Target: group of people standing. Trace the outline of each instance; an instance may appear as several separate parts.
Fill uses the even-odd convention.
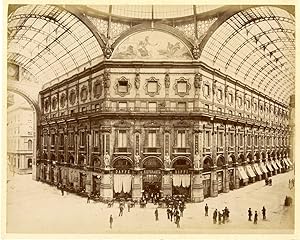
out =
[[[229,221],[229,214],[230,212],[228,208],[226,206],[222,211],[222,212],[217,210],[216,208],[214,212],[213,213],[213,222],[215,225],[218,221],[218,224],[224,224]],[[205,211],[206,213],[206,208]],[[207,214],[206,216],[208,216]]]
[[[180,205],[177,207],[172,208],[168,206],[167,211],[167,217],[172,223],[173,221],[174,218],[174,222],[177,226],[177,228],[180,228],[180,218],[183,217],[184,206],[182,205]]]
[[[252,221],[252,219],[253,213],[251,208],[249,208],[248,211],[248,221]],[[258,215],[257,210],[255,210],[254,215],[253,223],[256,224],[257,224],[258,220]],[[262,212],[263,220],[266,220],[266,209],[263,205],[262,211],[261,209]]]

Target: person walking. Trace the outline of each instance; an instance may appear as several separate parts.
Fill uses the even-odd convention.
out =
[[[158,209],[156,207],[155,214],[155,218],[157,222],[158,220]]]
[[[206,202],[205,209],[205,216],[208,216],[208,206]]]
[[[217,217],[218,213],[216,208],[213,214],[213,222],[215,225],[217,221]]]
[[[170,219],[170,208],[168,206],[167,211],[167,218]]]
[[[63,197],[64,195],[64,189],[62,185],[61,187],[61,193]]]
[[[119,216],[123,216],[123,205],[120,205],[119,210],[120,208]]]
[[[130,200],[127,204],[128,210],[128,212],[130,212],[131,204]]]
[[[176,220],[177,228],[180,228],[180,217],[179,213],[176,217]]]
[[[252,211],[250,207],[248,210],[248,221],[252,221]]]
[[[262,210],[263,220],[266,220],[266,208],[263,206]]]
[[[90,203],[90,198],[91,198],[90,194],[88,194],[87,199],[87,203]]]
[[[184,207],[183,204],[180,204],[179,208],[181,216],[182,218],[183,216]]]
[[[110,220],[109,218],[110,225],[111,230],[112,229],[113,219],[112,215],[110,215]]]
[[[227,209],[227,205],[225,208],[225,212],[226,220],[229,221],[229,214],[230,212],[228,208]]]
[[[258,215],[256,210],[254,216],[254,224],[257,224],[258,219]]]

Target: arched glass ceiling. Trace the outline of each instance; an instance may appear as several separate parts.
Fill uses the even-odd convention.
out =
[[[8,61],[15,63],[23,67],[35,76],[45,82],[69,73],[84,64],[94,65],[100,62],[103,56],[101,48],[93,34],[79,19],[70,13],[58,7],[46,5],[28,5],[19,8],[10,15],[8,21]]]
[[[234,15],[217,28],[203,48],[201,60],[213,67],[227,74],[268,95],[286,103],[289,101],[289,96],[294,92],[295,72],[295,21],[294,16],[282,9],[275,7],[268,7],[264,6],[247,9]]]
[[[190,16],[194,14],[193,6],[191,5],[134,5],[111,5],[111,14],[114,15],[126,17],[135,18],[152,19],[152,10],[153,12],[153,19],[175,18],[179,17]],[[205,12],[221,7],[217,5],[196,5],[196,13],[201,13]],[[101,12],[109,13],[109,5],[88,5],[88,7],[92,8]]]

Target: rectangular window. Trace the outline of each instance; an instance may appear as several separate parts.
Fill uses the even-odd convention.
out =
[[[242,98],[240,97],[238,97],[238,106],[241,106],[242,104]]]
[[[178,111],[182,111],[180,112],[186,111],[186,103],[184,102],[178,102]]]
[[[119,102],[118,107],[119,110],[124,111],[125,110],[126,112],[127,108],[127,102]]]
[[[229,110],[229,114],[232,115],[233,115],[233,111],[231,110]]]
[[[210,85],[204,84],[203,88],[204,94],[205,96],[209,96],[209,86]]]
[[[210,147],[211,145],[211,138],[210,131],[206,131],[205,134],[205,145],[206,147]]]
[[[103,146],[102,144],[103,155],[105,155],[107,151],[108,154],[110,154],[110,136],[109,134],[105,134],[103,135],[102,136],[102,142]]]
[[[157,103],[155,102],[149,102],[148,107],[150,112],[156,112],[157,110]]]
[[[205,104],[205,109],[209,110],[209,105],[207,104]]]
[[[222,108],[218,108],[218,112],[222,113]]]
[[[230,146],[233,147],[234,145],[234,133],[230,133]]]
[[[94,147],[98,147],[99,145],[99,132],[97,131],[92,132],[94,133],[93,136],[93,145]]]
[[[84,131],[81,131],[80,134],[80,146],[85,146],[86,144],[86,135]]]
[[[120,93],[127,93],[128,91],[128,81],[119,81],[118,90]]]
[[[158,86],[157,88],[157,82],[155,81],[149,81],[148,84],[148,92],[151,93],[156,93],[158,89],[157,90]]]
[[[178,82],[177,85],[178,93],[186,93],[187,91],[187,86],[186,82]]]
[[[60,135],[60,146],[63,146],[64,144],[64,135],[62,132]]]
[[[81,111],[84,112],[86,111],[86,107],[82,107]]]
[[[233,94],[231,93],[228,94],[228,99],[229,103],[233,103]]]
[[[186,137],[185,130],[178,130],[177,135],[177,147],[180,148],[185,148],[186,146]]]
[[[249,133],[247,136],[247,145],[250,146],[251,146],[251,135]]]
[[[223,139],[224,137],[223,136],[223,132],[218,132],[218,133],[217,137],[218,135],[217,140],[218,147],[222,147],[224,143]]]
[[[150,130],[148,134],[148,147],[156,147],[156,131],[154,130]]]
[[[243,146],[243,134],[241,132],[239,135],[239,140],[240,146]]]
[[[256,134],[254,137],[254,145],[257,146],[258,146],[258,136]]]
[[[100,108],[100,105],[99,104],[95,104],[95,109],[97,112]]]
[[[119,148],[123,148],[127,147],[127,137],[126,130],[119,130],[118,137],[118,146]]]
[[[220,101],[222,98],[222,90],[220,89],[218,89],[217,93],[217,97]]]
[[[51,144],[52,146],[55,145],[55,134],[51,134]]]

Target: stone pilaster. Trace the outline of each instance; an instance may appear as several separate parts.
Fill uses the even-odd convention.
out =
[[[224,168],[223,175],[224,173],[223,177],[224,175],[223,179],[224,179],[223,185],[224,183],[223,188],[223,192],[227,193],[228,192],[230,191],[229,182],[230,184],[230,178],[228,170],[228,164],[226,164]]]
[[[217,177],[216,166],[214,166],[213,168],[212,166],[211,177],[211,197],[217,197],[218,195],[218,186]]]
[[[92,174],[91,172],[87,172],[87,174],[86,178],[87,176],[86,181],[86,191],[87,193],[91,193],[92,191]]]
[[[101,179],[100,192],[101,197],[102,195],[103,200],[112,200],[113,198],[113,171],[107,170],[106,169]]]
[[[202,171],[201,169],[198,171],[194,171],[193,175],[192,173],[191,190],[191,196],[192,202],[200,202],[204,201],[203,186],[203,182]]]
[[[162,176],[162,191],[163,197],[168,196],[166,195],[172,196],[172,174],[170,170],[165,170],[167,171],[162,171],[163,175]]]
[[[133,181],[132,186],[132,199],[135,200],[140,200],[142,197],[142,169],[140,170],[136,170],[134,171],[132,181]]]

